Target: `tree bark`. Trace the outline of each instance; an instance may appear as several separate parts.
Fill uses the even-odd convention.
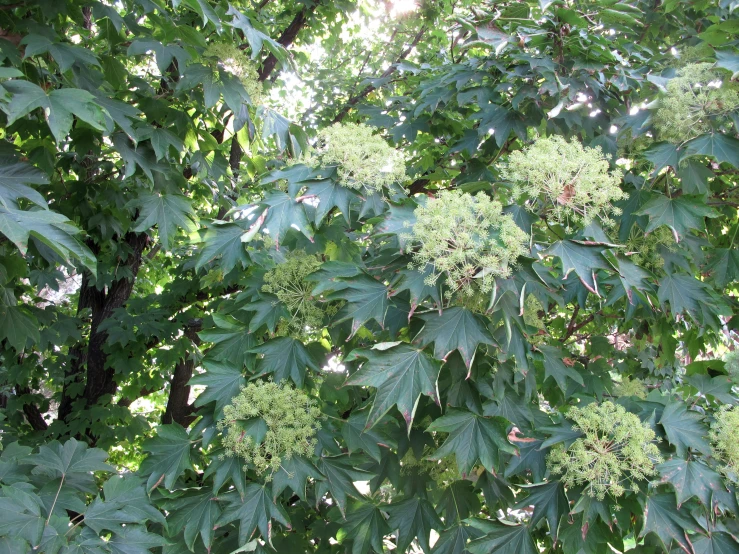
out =
[[[185,355],[178,363],[175,368],[174,374],[170,386],[170,392],[165,412],[162,417],[162,423],[166,424],[173,423],[177,423],[185,427],[189,426],[195,418],[193,415],[193,406],[189,404],[189,399],[191,387],[187,384],[192,377],[195,365],[194,361],[187,352]],[[192,342],[195,347],[199,346],[201,342],[197,332],[200,328],[200,323],[198,319],[197,322],[185,328],[185,334]]]
[[[48,429],[48,425],[44,419],[38,407],[31,403],[23,403],[23,411],[28,422],[34,430],[40,431],[44,431]],[[20,397],[27,394],[30,394],[30,389],[16,385],[15,388],[16,394]]]

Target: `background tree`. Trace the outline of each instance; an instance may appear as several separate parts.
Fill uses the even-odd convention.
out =
[[[244,2],[129,0],[106,2],[42,1],[0,3],[0,406],[0,552],[97,553],[375,552],[481,553],[738,553],[736,296],[739,177],[739,58],[735,2],[398,0],[385,2],[311,0]]]

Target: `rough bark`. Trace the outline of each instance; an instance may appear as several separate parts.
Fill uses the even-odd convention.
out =
[[[40,431],[44,431],[48,429],[48,425],[44,419],[38,407],[31,403],[25,403],[23,406],[23,412],[28,422],[34,430]],[[15,388],[16,394],[20,397],[31,393],[30,389],[16,385]]]
[[[186,353],[176,366],[170,386],[170,391],[166,408],[162,418],[162,423],[167,424],[175,422],[186,428],[195,419],[193,406],[189,404],[190,388],[188,383],[194,373],[195,361]],[[201,341],[197,334],[201,325],[199,319],[192,324],[185,328],[185,334],[192,342],[195,347],[199,346]]]

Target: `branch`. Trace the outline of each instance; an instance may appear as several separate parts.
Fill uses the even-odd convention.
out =
[[[305,5],[302,10],[298,13],[276,41],[287,49],[292,44],[300,31],[304,26],[307,20],[309,13],[315,10],[321,0],[317,0],[312,7]],[[259,73],[258,81],[262,82],[266,81],[275,68],[278,60],[274,54],[270,53],[263,63]]]
[[[195,365],[195,361],[186,353],[176,366],[170,387],[170,392],[165,412],[162,417],[162,423],[166,424],[175,422],[186,428],[194,419],[193,413],[193,406],[189,404],[190,388],[188,384],[192,377]],[[200,345],[200,339],[197,334],[197,328],[193,327],[186,327],[185,334],[192,342],[195,348]]]
[[[45,431],[48,429],[48,425],[44,419],[39,409],[35,404],[29,403],[24,403],[22,408],[28,422],[35,431]],[[31,392],[29,388],[16,385],[15,388],[16,394],[20,397],[31,394]]]
[[[398,66],[411,52],[420,41],[426,30],[425,26],[422,26],[417,33],[411,43],[398,57],[395,62],[386,69],[380,77],[380,79],[386,78],[392,74],[397,70]],[[359,93],[351,97],[333,120],[332,123],[336,123],[341,122],[351,109],[363,99],[377,88],[373,85],[369,85]]]

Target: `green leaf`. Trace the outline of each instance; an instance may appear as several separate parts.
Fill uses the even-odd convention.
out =
[[[146,487],[149,493],[163,481],[166,489],[172,489],[177,478],[188,468],[192,467],[190,456],[192,444],[188,432],[178,424],[156,426],[156,436],[146,440],[143,444],[143,450],[151,454],[142,463],[140,470],[144,475],[150,474]]]
[[[666,405],[659,423],[664,427],[668,440],[676,449],[679,456],[684,457],[688,455],[688,447],[707,455],[711,455],[711,448],[706,439],[709,431],[703,423],[703,417],[695,411],[689,411],[683,402],[671,402]]]
[[[318,200],[318,205],[315,210],[314,222],[317,227],[333,208],[337,208],[342,213],[348,225],[350,212],[349,208],[351,200],[356,196],[346,187],[341,185],[330,179],[325,179],[318,181],[311,181],[307,182],[306,190],[302,197],[304,199],[312,197]]]
[[[470,480],[456,480],[444,488],[442,494],[437,502],[436,511],[444,516],[445,522],[459,522],[464,520],[474,514],[478,514],[481,509],[481,501]]]
[[[55,478],[68,478],[73,474],[87,474],[97,471],[113,472],[115,468],[105,463],[108,454],[103,450],[96,448],[88,448],[88,445],[73,438],[69,438],[64,444],[54,441],[39,447],[39,452],[29,457],[28,461],[36,466],[36,472]]]
[[[274,333],[277,326],[281,319],[289,320],[291,316],[284,304],[280,302],[276,296],[264,293],[260,293],[259,298],[242,308],[245,312],[254,312],[254,314],[249,322],[249,332],[254,333],[258,331],[262,325],[266,325],[270,333]]]
[[[459,523],[441,532],[432,552],[432,554],[463,554],[468,552],[466,548],[469,540],[481,536],[483,533],[474,528],[467,525],[459,521]]]
[[[244,238],[249,236],[249,231],[241,226],[243,222],[231,223],[216,222],[210,223],[203,236],[202,243],[197,261],[195,265],[196,271],[220,257],[219,266],[224,273],[228,273],[235,267],[245,268],[248,264],[249,260],[245,249]]]
[[[739,279],[739,249],[733,248],[717,248],[713,250],[707,270],[713,277],[715,284],[719,287],[723,287]]]
[[[681,274],[668,274],[662,278],[659,284],[658,297],[661,305],[666,309],[666,305],[668,304],[673,315],[684,313],[688,314],[695,319],[701,312],[701,304],[710,303],[710,298],[706,292],[706,285],[702,282],[689,275]]]
[[[650,533],[656,534],[668,550],[673,540],[680,544],[686,552],[690,552],[690,544],[686,536],[687,532],[696,531],[695,521],[687,510],[681,510],[677,507],[674,496],[669,493],[648,495],[645,510],[645,523],[640,535],[642,537]]]
[[[728,377],[724,376],[710,377],[704,374],[687,376],[687,382],[698,390],[701,395],[711,397],[720,403],[725,404],[732,405],[737,403],[737,399],[732,392],[732,382]]]
[[[572,367],[565,364],[563,360],[564,356],[562,350],[554,346],[543,345],[536,348],[542,353],[544,361],[545,379],[552,377],[556,382],[559,388],[565,393],[567,393],[567,377],[584,387],[584,382],[582,376]]]
[[[646,158],[654,164],[654,169],[652,174],[655,175],[662,169],[668,166],[677,170],[680,158],[680,154],[678,151],[677,146],[666,142],[659,142],[650,146],[643,154]]]
[[[500,469],[500,451],[515,454],[516,450],[507,440],[507,433],[509,422],[499,417],[487,418],[467,411],[455,410],[450,410],[448,414],[433,421],[427,430],[450,434],[442,445],[430,458],[435,460],[439,460],[452,454],[456,456],[457,466],[463,477],[468,476],[478,461],[489,471],[496,472]]]
[[[705,217],[715,218],[719,215],[713,208],[707,207],[700,196],[683,195],[673,199],[663,195],[657,195],[647,202],[636,214],[649,216],[649,222],[645,231],[649,233],[662,225],[667,225],[673,232],[677,240],[684,238],[689,230],[694,229],[700,230],[705,229]]]
[[[246,544],[258,528],[262,537],[271,545],[271,520],[273,519],[281,523],[289,529],[290,525],[289,518],[282,508],[273,501],[266,487],[253,483],[247,486],[243,498],[237,494],[229,493],[225,498],[229,500],[229,504],[217,522],[218,526],[238,520],[239,524],[239,544]]]
[[[374,231],[378,236],[387,235],[396,235],[401,251],[405,251],[407,246],[411,240],[410,233],[412,226],[415,221],[415,216],[414,211],[418,206],[413,202],[409,202],[399,205],[390,205],[389,210],[383,221],[379,223],[375,226]]]
[[[320,499],[329,491],[342,513],[345,513],[348,496],[357,499],[362,499],[362,494],[355,488],[354,481],[366,481],[371,479],[372,474],[359,469],[350,461],[350,457],[346,455],[332,457],[321,457],[316,466],[326,479],[317,483],[316,488],[316,498]]]
[[[292,199],[288,194],[278,191],[272,191],[261,202],[268,207],[265,219],[262,227],[275,242],[277,249],[287,233],[291,228],[295,228],[304,234],[307,238],[312,240],[313,234],[302,204]]]
[[[348,450],[350,454],[358,450],[364,451],[368,455],[378,462],[382,461],[382,447],[387,447],[388,440],[382,435],[379,429],[370,429],[367,420],[368,413],[364,411],[354,411],[342,427],[342,435],[347,445]]]
[[[570,510],[569,504],[562,483],[558,481],[553,481],[549,482],[525,487],[525,490],[529,492],[529,495],[516,503],[515,508],[520,509],[530,506],[534,507],[530,522],[532,529],[541,519],[546,519],[549,526],[550,533],[555,540],[557,539],[559,523],[563,515],[568,514]]]
[[[390,532],[381,511],[377,506],[364,502],[356,502],[347,512],[343,528],[346,533],[346,538],[352,540],[352,554],[365,554],[371,550],[379,554],[384,553],[383,542],[383,536]]]
[[[95,102],[93,95],[84,90],[71,88],[54,89],[47,94],[43,89],[32,83],[20,79],[3,83],[4,87],[13,94],[11,101],[2,107],[8,117],[8,126],[38,108],[42,108],[50,129],[57,142],[63,141],[67,136],[72,126],[74,115],[94,128],[101,131],[105,130],[104,110]]]
[[[96,270],[96,261],[95,257],[88,247],[82,243],[79,237],[80,231],[72,222],[62,215],[50,210],[19,210],[14,208],[0,206],[0,232],[13,242],[24,256],[27,251],[29,238],[34,238],[50,248],[64,260],[77,259],[94,274]]]
[[[188,199],[184,196],[169,194],[143,193],[132,204],[139,208],[139,216],[135,223],[134,231],[138,232],[147,231],[156,224],[160,238],[165,248],[169,249],[173,246],[177,228],[181,228],[190,233],[194,232],[197,228],[196,224],[197,218]]]
[[[289,459],[283,459],[279,469],[273,476],[272,488],[273,498],[277,498],[286,488],[290,488],[298,497],[305,501],[307,500],[306,488],[309,479],[316,481],[324,479],[323,477],[310,460],[299,456],[294,456]]]
[[[692,539],[693,550],[695,554],[739,554],[739,545],[730,534],[719,532],[714,532],[709,535],[701,535]]]
[[[249,365],[257,356],[250,351],[256,344],[256,337],[249,331],[248,327],[233,317],[214,314],[213,318],[216,328],[201,331],[198,335],[203,341],[216,343],[208,353],[207,358],[223,362],[239,368]]]
[[[439,397],[437,383],[441,364],[426,354],[406,344],[400,344],[389,348],[380,348],[381,345],[376,345],[371,349],[356,350],[350,353],[347,360],[362,358],[366,360],[356,372],[349,376],[345,385],[360,386],[371,386],[377,389],[367,421],[368,426],[373,426],[395,405],[403,416],[409,431],[421,393],[428,396],[439,405]]]
[[[342,299],[347,302],[336,315],[335,323],[340,323],[348,320],[352,320],[352,336],[358,331],[360,327],[368,321],[375,320],[382,328],[389,306],[388,291],[386,286],[381,282],[365,274],[361,274],[354,277],[349,277],[342,280],[339,289],[327,296],[328,301]]]
[[[40,343],[39,324],[36,319],[27,314],[25,310],[19,306],[7,306],[0,303],[0,340],[4,339],[18,352],[24,351],[30,338],[30,340],[33,345]]]
[[[432,266],[428,265],[423,272],[409,269],[403,269],[398,272],[398,276],[391,284],[391,296],[407,290],[410,296],[411,311],[410,316],[412,316],[417,306],[430,297],[438,306],[442,306],[442,294],[440,280],[434,285],[428,285],[424,280],[434,272]]]
[[[423,347],[434,342],[434,358],[445,361],[454,350],[458,350],[464,361],[469,372],[477,349],[480,344],[495,345],[492,337],[480,317],[465,308],[455,307],[444,310],[442,314],[431,313],[422,315],[425,325],[414,339],[414,343],[418,343]]]
[[[165,546],[169,544],[162,536],[155,533],[148,532],[144,526],[128,526],[116,532],[108,543],[108,546],[113,554],[150,554],[152,548]]]
[[[37,185],[42,185],[50,183],[48,177],[38,169],[27,163],[17,161],[11,158],[0,157],[0,203],[6,207],[17,208],[17,200],[24,197],[44,209],[48,207],[44,198],[34,189],[28,186],[32,184]]]
[[[708,185],[708,179],[714,177],[714,173],[704,165],[705,164],[693,159],[688,159],[679,166],[677,170],[677,175],[681,182],[682,189],[685,194],[696,195],[704,195],[709,192]]]
[[[218,503],[218,498],[214,496],[210,488],[192,489],[183,496],[164,503],[164,509],[169,513],[168,522],[170,533],[176,534],[184,529],[184,539],[191,551],[199,534],[206,549],[210,549],[214,539],[214,529],[222,511]]]
[[[291,337],[280,337],[271,340],[249,351],[263,356],[257,360],[257,376],[272,374],[276,382],[291,379],[298,388],[302,388],[305,378],[306,367],[316,371],[320,369],[318,363],[302,342]]]
[[[739,55],[735,51],[729,50],[724,51],[720,50],[715,50],[715,54],[717,59],[716,66],[726,69],[732,72],[732,80],[736,78],[737,74],[739,74]]]
[[[518,454],[511,456],[503,475],[507,478],[517,475],[530,473],[534,482],[540,482],[543,478],[546,472],[546,462],[547,450],[541,448],[542,440],[526,439],[523,441],[516,441],[519,450]],[[489,415],[486,410],[485,415]]]
[[[431,531],[441,529],[443,525],[430,502],[426,499],[415,496],[392,504],[384,508],[389,515],[388,524],[391,530],[397,531],[396,549],[400,552],[406,552],[415,537],[425,553],[430,551],[429,543]]]
[[[570,240],[562,240],[554,243],[538,255],[542,258],[553,256],[559,257],[562,263],[563,278],[566,278],[574,270],[579,279],[590,292],[599,296],[595,273],[595,269],[604,269],[609,267],[602,255],[603,246],[585,246]]]
[[[190,380],[188,385],[198,385],[206,387],[195,400],[194,405],[198,407],[204,406],[211,402],[215,402],[215,410],[219,415],[227,404],[228,405],[246,383],[244,376],[240,368],[210,360],[205,360],[203,364],[206,371],[195,375]]]
[[[474,540],[466,547],[471,554],[488,554],[493,552],[497,554],[538,554],[538,550],[531,536],[528,526],[478,520],[472,520],[470,524],[486,534],[482,537]]]
[[[30,506],[11,497],[0,497],[0,536],[7,535],[22,538],[33,545],[38,545],[41,540],[46,520],[42,517],[38,504]],[[6,489],[9,487],[4,487],[4,494],[9,495],[13,493]]]
[[[675,490],[678,508],[686,501],[695,496],[707,507],[711,507],[711,496],[716,491],[725,490],[722,483],[721,476],[702,462],[694,459],[686,460],[676,458],[667,461],[657,466],[662,482],[672,484]]]
[[[720,133],[713,133],[700,136],[686,143],[684,157],[698,155],[702,155],[712,157],[719,163],[725,162],[739,168],[739,140],[727,135]]]

